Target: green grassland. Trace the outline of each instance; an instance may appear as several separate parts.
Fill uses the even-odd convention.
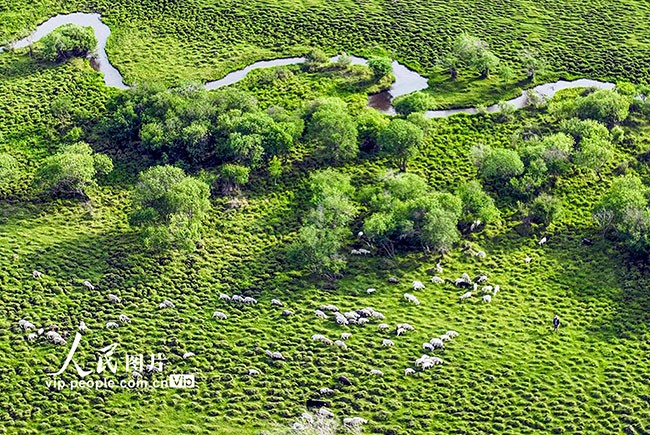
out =
[[[648,265],[633,261],[599,234],[589,212],[611,181],[613,166],[604,171],[602,179],[583,171],[559,179],[552,192],[566,201],[566,214],[546,230],[550,243],[540,248],[537,234],[520,234],[514,205],[499,199],[505,225],[472,235],[467,242],[488,254],[482,260],[457,248],[444,258],[444,278],[486,272],[501,291],[491,304],[457,302],[462,290],[428,281],[437,258],[410,251],[389,259],[379,256],[351,257],[349,270],[334,286],[287,265],[286,252],[308,207],[307,176],[317,168],[308,148],[299,148],[290,158],[291,170],[275,184],[260,172],[243,191],[248,206],[229,210],[226,198],[215,197],[202,247],[191,253],[148,254],[127,221],[133,179],[148,162],[114,147],[107,138],[87,137],[94,147],[112,155],[117,168],[109,179],[91,191],[89,205],[31,195],[30,178],[39,162],[62,145],[62,119],[53,117],[50,103],[62,98],[73,101],[75,124],[85,126],[102,113],[111,92],[87,61],[76,59],[62,65],[44,64],[21,52],[0,54],[0,152],[10,152],[25,167],[18,197],[0,202],[0,433],[256,433],[273,422],[288,425],[323,386],[336,390],[328,400],[337,416],[359,415],[369,420],[366,432],[390,434],[577,434],[650,433]],[[378,45],[392,51],[399,60],[427,74],[435,71],[433,60],[458,30],[471,28],[507,60],[522,46],[537,45],[552,62],[555,74],[644,81],[650,77],[647,61],[650,8],[642,1],[508,1],[485,3],[460,1],[415,1],[210,3],[206,2],[6,2],[0,6],[0,40],[14,39],[56,11],[100,10],[113,31],[108,54],[129,82],[151,78],[168,83],[216,78],[253,60],[298,53],[307,45],[321,45],[330,53],[344,49],[357,54]],[[197,389],[136,392],[50,390],[45,384],[46,373],[58,370],[68,347],[29,343],[16,325],[21,318],[71,331],[84,319],[90,329],[75,357],[81,362],[95,362],[93,350],[118,342],[118,353],[165,353],[169,359],[164,373],[196,373]],[[540,111],[520,111],[510,123],[484,116],[432,120],[433,131],[425,149],[408,169],[426,178],[433,189],[447,190],[476,175],[467,153],[473,144],[504,145],[522,127],[531,124],[553,131],[552,118]],[[308,73],[290,66],[280,80],[267,71],[258,71],[237,86],[254,94],[264,107],[279,104],[292,109],[319,95],[341,95],[359,108],[365,103],[364,89],[356,87],[364,74]],[[416,330],[399,338],[377,330],[376,324],[346,327],[314,318],[313,310],[326,302],[346,310],[370,306],[385,313],[389,325],[408,321]],[[452,328],[461,335],[438,353],[446,363],[412,378],[403,374],[423,352],[421,343]],[[650,149],[647,124],[626,125],[626,141],[616,149],[617,161],[631,160],[630,169],[647,178],[647,168],[635,158]],[[359,188],[393,165],[382,157],[363,155],[342,168]],[[344,330],[352,333],[347,352],[310,341],[311,334],[321,333],[335,339]],[[245,294],[259,298],[259,305],[239,308],[218,301],[220,292]],[[406,303],[402,296],[416,279],[425,282],[418,307]],[[287,318],[269,304],[272,297],[281,299],[297,315]],[[125,312],[133,323],[111,331],[103,326]],[[449,101],[469,103],[494,91],[486,88]],[[260,348],[283,352],[288,361],[271,363]],[[564,322],[559,334],[553,334],[550,321],[556,312]],[[230,315],[226,322],[211,319],[215,309]],[[174,310],[157,309],[164,298],[177,304]],[[108,292],[123,298],[120,307],[107,302]],[[340,386],[335,379],[347,375],[355,386]],[[381,348],[381,338],[393,338],[394,348]],[[369,376],[374,367],[386,373],[382,379]],[[98,287],[93,292],[81,285],[86,278]],[[44,272],[42,280],[32,279],[32,269]],[[249,367],[262,371],[259,377],[248,377]],[[580,243],[583,236],[594,239],[592,247]],[[400,284],[388,284],[389,276],[400,277]],[[195,357],[184,361],[181,354],[195,351]],[[71,368],[62,378],[76,379]],[[116,378],[128,378],[122,366]]]

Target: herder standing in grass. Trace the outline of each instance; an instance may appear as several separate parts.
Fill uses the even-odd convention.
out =
[[[557,332],[559,328],[560,324],[560,319],[557,314],[554,317],[553,322],[554,332]]]

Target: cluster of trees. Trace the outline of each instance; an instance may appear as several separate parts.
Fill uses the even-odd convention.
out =
[[[634,252],[646,254],[650,252],[650,208],[649,204],[650,190],[637,175],[628,175],[614,179],[610,188],[602,197],[594,209],[593,217],[605,234],[612,234],[623,240],[626,245]]]
[[[143,229],[141,233],[146,247],[150,249],[161,250],[171,247],[192,250],[201,239],[203,228],[203,221],[211,207],[209,199],[210,195],[210,188],[208,184],[196,178],[189,176],[180,168],[168,165],[152,167],[142,172],[132,194],[132,199],[134,210],[130,216],[130,223],[134,226]]]
[[[41,41],[41,52],[43,57],[51,61],[62,61],[74,57],[86,56],[95,52],[98,43],[93,31],[92,27],[83,27],[72,24],[67,24],[56,29],[44,37]]]
[[[358,212],[358,208],[352,199],[355,191],[349,176],[330,168],[313,173],[310,179],[310,189],[312,194],[311,207],[304,224],[299,232],[297,240],[291,248],[291,257],[298,263],[305,266],[312,272],[332,278],[336,277],[346,267],[346,261],[340,250],[351,235],[350,224]]]
[[[113,170],[113,163],[109,156],[99,153],[95,153],[88,143],[79,142],[64,147],[61,151],[44,159],[38,169],[36,176],[37,185],[43,190],[53,196],[88,199],[86,188],[96,185],[96,176],[105,176]]]
[[[490,72],[495,70],[499,64],[499,59],[493,52],[489,50],[487,43],[472,35],[466,33],[462,33],[457,36],[452,45],[452,50],[439,60],[439,64],[449,73],[452,79],[456,79],[461,68],[468,67],[475,69],[480,74],[481,78],[485,78],[489,77]]]

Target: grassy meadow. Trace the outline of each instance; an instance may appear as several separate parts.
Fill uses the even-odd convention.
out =
[[[442,259],[444,279],[484,273],[502,289],[490,305],[474,298],[460,304],[461,288],[430,282],[440,256],[400,250],[397,256],[349,256],[349,268],[336,283],[316,278],[286,261],[288,250],[309,207],[308,175],[319,168],[308,147],[298,147],[288,159],[290,170],[275,183],[260,169],[242,191],[247,207],[228,208],[229,197],[214,196],[202,244],[196,251],[149,254],[128,222],[134,179],[151,161],[93,134],[92,125],[114,93],[84,58],[51,65],[19,51],[0,54],[0,150],[16,157],[24,171],[15,196],[0,202],[0,433],[90,433],[94,434],[179,433],[254,434],[274,424],[288,425],[302,414],[309,399],[325,400],[337,416],[360,416],[368,420],[363,433],[400,434],[650,434],[650,278],[647,261],[630,258],[625,250],[601,236],[590,214],[595,202],[608,188],[620,161],[648,181],[647,165],[639,158],[650,150],[650,129],[646,119],[624,124],[626,141],[616,146],[616,162],[604,169],[602,178],[580,170],[559,178],[552,192],[566,201],[565,213],[544,231],[522,232],[515,203],[496,197],[504,223],[470,235]],[[107,55],[129,83],[154,80],[167,84],[215,79],[256,60],[304,53],[305,47],[318,46],[330,54],[345,50],[356,55],[381,50],[430,78],[431,91],[443,106],[493,102],[519,91],[496,78],[478,82],[463,75],[451,86],[434,61],[459,30],[471,29],[503,59],[515,63],[520,48],[536,47],[552,67],[538,79],[580,77],[641,82],[650,81],[650,4],[642,0],[534,1],[302,1],[215,2],[211,0],[167,2],[117,0],[29,2],[10,0],[0,4],[0,43],[14,40],[57,12],[99,11],[112,30]],[[147,391],[57,390],[45,386],[46,373],[58,370],[70,347],[28,342],[17,324],[24,317],[39,326],[55,324],[72,333],[83,319],[89,328],[74,359],[93,365],[94,350],[118,342],[117,354],[162,352],[168,357],[164,373],[195,373],[197,388]],[[433,120],[425,148],[408,166],[437,190],[452,190],[477,174],[467,154],[475,144],[505,146],[520,129],[535,125],[545,132],[558,130],[553,117],[543,110],[525,109],[505,123],[495,115],[462,116]],[[88,142],[114,159],[114,173],[89,192],[90,203],[50,199],[32,192],[35,167],[67,141],[64,133],[72,124],[83,127]],[[316,96],[341,96],[358,110],[366,103],[363,71],[345,76],[287,67],[280,80],[269,71],[257,71],[236,86],[253,94],[264,108],[278,104],[294,111]],[[416,329],[399,337],[378,330],[377,324],[342,326],[313,316],[320,304],[336,304],[343,311],[371,307],[385,314],[388,325],[409,322]],[[392,164],[385,156],[364,153],[340,167],[358,188],[369,185]],[[423,354],[422,343],[451,329],[461,335],[436,352],[446,363],[409,378],[403,374]],[[310,340],[318,332],[335,340],[343,332],[351,332],[347,352]],[[220,292],[257,297],[258,305],[238,307],[218,300]],[[70,118],[52,115],[52,103],[66,100],[76,109]],[[123,313],[133,322],[112,331],[104,328]],[[278,298],[296,315],[285,318],[270,299]],[[285,362],[270,362],[263,349],[283,352]],[[414,293],[422,303],[416,307],[403,299],[404,292]],[[554,313],[563,320],[559,333],[551,331]],[[106,299],[109,292],[123,299],[117,307]],[[164,299],[174,301],[175,309],[159,310]],[[426,290],[411,290],[413,280],[425,282]],[[215,309],[227,313],[228,320],[212,319]],[[117,379],[128,378],[120,357]],[[487,252],[484,260],[470,254],[468,248]],[[383,337],[395,340],[394,348],[381,347]],[[336,379],[344,374],[354,386],[342,386]],[[320,397],[318,389],[333,388],[333,396]],[[370,376],[370,369],[383,370],[384,378]],[[77,379],[71,367],[61,379]],[[81,285],[86,279],[96,286],[94,292]],[[44,272],[42,279],[32,279],[32,270]],[[362,223],[356,220],[351,228],[356,235]],[[197,356],[186,360],[181,355],[191,351]],[[362,246],[350,239],[348,250]],[[544,234],[549,243],[537,245]],[[260,376],[246,374],[253,367]]]

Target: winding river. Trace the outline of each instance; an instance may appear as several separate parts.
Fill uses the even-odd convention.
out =
[[[98,44],[92,64],[95,69],[102,73],[107,86],[128,89],[119,71],[109,62],[105,49],[107,40],[111,32],[109,27],[101,21],[100,15],[96,13],[74,13],[65,15],[58,15],[40,24],[34,32],[27,37],[10,44],[8,48],[17,49],[26,47],[36,42],[60,26],[67,24],[73,24],[92,27],[98,40]],[[396,114],[392,103],[393,99],[413,92],[426,89],[428,85],[427,79],[394,60],[392,64],[395,80],[390,89],[369,97],[368,105],[386,114]],[[204,85],[208,91],[233,84],[243,79],[252,71],[263,68],[300,64],[307,60],[303,57],[291,57],[256,62],[242,69],[230,73],[218,80],[208,82]],[[532,89],[543,99],[551,98],[559,91],[564,89],[582,87],[593,87],[601,89],[612,89],[615,85],[611,83],[587,79],[581,79],[573,81],[560,81],[538,85]],[[462,108],[426,111],[425,116],[431,118],[447,117],[458,113],[473,114],[479,113],[477,108]],[[527,105],[529,90],[524,90],[521,96],[507,101],[516,108],[522,108]],[[351,64],[362,65],[367,65],[367,59],[351,56]],[[496,112],[500,110],[497,104],[487,107],[487,112]],[[335,56],[330,59],[335,62],[339,56]],[[0,53],[5,50],[4,46],[0,48]]]

